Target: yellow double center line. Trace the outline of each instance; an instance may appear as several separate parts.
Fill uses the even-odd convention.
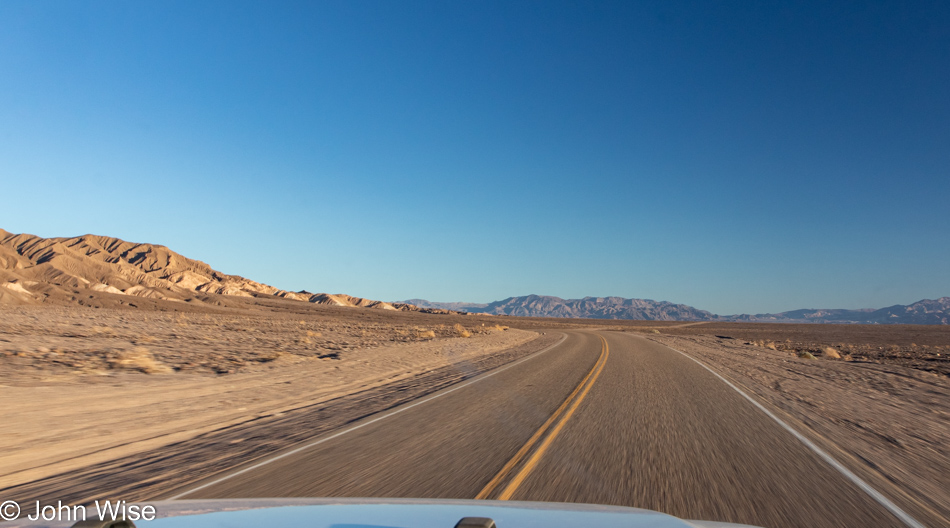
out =
[[[475,499],[487,499],[511,472],[534,447],[538,440],[542,438],[551,426],[557,421],[555,426],[531,455],[527,461],[498,496],[498,500],[509,500],[518,488],[535,468],[540,460],[583,400],[601,373],[609,355],[609,349],[606,341],[603,337],[599,336],[602,342],[601,356],[586,376],[558,408],[519,450],[478,494]]]

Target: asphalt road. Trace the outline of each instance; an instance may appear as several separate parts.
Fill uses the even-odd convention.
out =
[[[905,526],[897,518],[716,376],[680,353],[638,336],[623,333],[571,331],[560,345],[483,379],[444,391],[433,398],[383,418],[370,416],[360,427],[313,445],[182,488],[171,495],[180,498],[304,497],[308,496],[470,498],[580,502],[642,507],[686,518],[744,523],[768,527],[868,527]]]

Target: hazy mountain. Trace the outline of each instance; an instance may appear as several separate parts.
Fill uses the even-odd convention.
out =
[[[717,319],[714,314],[685,305],[661,301],[615,297],[586,297],[582,299],[563,299],[551,296],[528,295],[519,297],[513,297],[487,304],[463,303],[436,303],[418,299],[407,301],[419,306],[466,311],[472,313],[481,313],[536,317],[593,318],[604,319],[677,320],[702,321]]]
[[[408,304],[417,306],[421,308],[440,309],[444,310],[461,311],[472,313],[481,313],[480,310],[488,306],[487,304],[456,302],[432,302],[422,299],[408,299],[410,300],[400,301],[400,303]]]
[[[899,305],[878,309],[860,309],[856,310],[838,309],[804,309],[774,314],[766,314],[731,316],[725,319],[729,320],[763,322],[795,322],[828,323],[883,324],[950,324],[950,297],[944,297],[934,300],[925,299],[909,305]]]
[[[721,316],[685,305],[659,301],[613,297],[586,297],[582,299],[565,299],[549,296],[528,295],[485,304],[457,302],[444,303],[415,299],[406,302],[431,308],[519,316],[548,317],[566,317],[607,319],[702,321],[732,321],[802,323],[875,324],[950,324],[950,296],[934,300],[922,300],[910,305],[897,305],[880,309],[804,309],[773,314],[739,315]]]

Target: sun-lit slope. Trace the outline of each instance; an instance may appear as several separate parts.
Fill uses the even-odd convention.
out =
[[[188,300],[199,294],[215,294],[235,296],[277,296],[294,300],[340,306],[411,310],[418,309],[410,305],[398,305],[345,295],[316,294],[305,292],[290,292],[236,275],[228,275],[213,269],[206,263],[185,257],[162,245],[128,242],[117,238],[93,235],[64,238],[47,238],[26,234],[13,234],[0,229],[0,304],[28,304],[71,296],[67,293],[79,289],[109,294],[118,294],[168,300]]]
[[[398,308],[392,304],[382,301],[378,301],[341,294],[314,294],[309,297],[309,302],[339,306],[377,308],[391,310],[397,310]]]
[[[71,288],[85,288],[112,293],[122,293],[144,297],[179,298],[190,292],[198,292],[248,296],[257,293],[273,295],[281,291],[276,288],[237,276],[224,274],[213,269],[203,262],[187,258],[161,245],[133,243],[110,237],[89,235],[67,238],[46,238],[25,234],[13,234],[0,230],[0,270],[9,276],[6,281],[17,280],[26,288],[43,284]]]

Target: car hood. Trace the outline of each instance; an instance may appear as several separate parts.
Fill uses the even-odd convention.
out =
[[[272,526],[306,526],[310,528],[453,528],[462,517],[487,517],[494,520],[498,528],[574,528],[581,526],[640,528],[703,528],[750,527],[746,525],[706,521],[686,520],[648,510],[627,507],[564,503],[473,500],[406,499],[236,499],[160,501],[144,503],[155,507],[159,518],[151,521],[136,521],[137,528],[258,528]],[[33,523],[19,524],[15,522],[6,526],[55,527],[70,526],[70,523]]]

